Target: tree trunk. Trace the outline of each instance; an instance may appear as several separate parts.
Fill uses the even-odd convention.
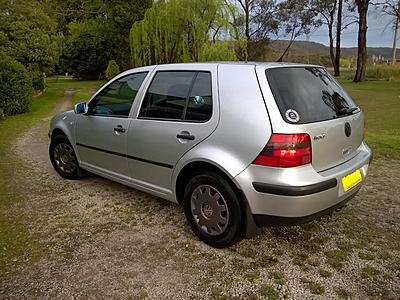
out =
[[[278,62],[282,62],[283,60],[285,55],[286,55],[290,48],[294,40],[293,35],[288,45],[280,57],[277,61]]]
[[[394,65],[396,64],[396,60],[397,42],[397,38],[399,26],[400,19],[399,16],[398,16],[395,21],[395,28],[394,33],[393,48],[392,65]]]
[[[336,51],[334,67],[334,75],[336,76],[340,76],[340,67],[341,47],[341,41],[342,21],[343,0],[339,0],[338,3],[337,21],[336,42]]]
[[[353,82],[360,82],[365,80],[365,76],[367,60],[366,33],[367,35],[367,15],[369,3],[369,0],[363,0],[359,1],[356,1],[359,15],[358,45],[357,68]]]
[[[333,29],[333,23],[328,23],[328,28],[329,44],[329,48],[330,58],[335,71],[336,73],[335,61],[334,50]]]
[[[250,19],[249,12],[249,8],[246,2],[245,19],[245,27],[246,45],[246,49],[247,55],[245,56],[249,56],[250,52],[250,22],[249,17]]]

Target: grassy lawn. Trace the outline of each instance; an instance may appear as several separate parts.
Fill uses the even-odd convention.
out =
[[[19,164],[10,149],[16,138],[33,125],[39,121],[54,114],[54,109],[57,103],[63,99],[64,89],[73,89],[77,91],[76,95],[73,100],[75,102],[86,100],[90,95],[90,90],[98,88],[101,83],[90,81],[77,81],[65,78],[61,79],[51,78],[48,81],[48,88],[43,94],[33,99],[29,112],[24,114],[5,118],[4,120],[0,120],[0,230],[0,277],[5,275],[19,265],[36,259],[43,250],[35,238],[29,235],[26,225],[28,221],[13,208],[14,204],[22,200],[18,196],[10,187],[13,177],[14,170]]]
[[[400,159],[400,81],[396,80],[386,81],[368,81],[360,83],[354,83],[347,79],[343,79],[341,82],[345,88],[357,103],[363,110],[365,114],[366,126],[367,130],[366,137],[367,142],[374,151],[374,157],[383,157],[395,159]]]

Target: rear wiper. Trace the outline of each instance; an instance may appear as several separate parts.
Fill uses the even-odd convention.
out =
[[[339,110],[339,114],[342,116],[345,115],[349,115],[353,113],[354,112],[359,110],[359,107],[354,107],[352,108],[343,108]]]

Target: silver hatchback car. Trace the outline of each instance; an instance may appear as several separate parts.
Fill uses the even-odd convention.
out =
[[[251,236],[259,226],[271,224],[296,224],[310,220],[341,207],[358,192],[367,175],[372,155],[370,149],[364,142],[364,114],[333,77],[322,66],[273,63],[192,63],[151,66],[129,70],[119,75],[106,84],[86,103],[77,104],[74,110],[61,113],[52,119],[49,133],[51,140],[49,152],[52,165],[61,176],[70,179],[78,179],[87,171],[183,205],[187,220],[195,234],[208,245],[222,248],[230,245],[242,236]]]

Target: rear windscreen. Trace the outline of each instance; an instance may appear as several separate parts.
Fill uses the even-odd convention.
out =
[[[300,124],[329,120],[351,114],[358,111],[357,106],[337,82],[325,69],[316,67],[285,67],[283,68],[272,68],[266,70],[266,75],[278,107],[283,118],[286,122]]]

